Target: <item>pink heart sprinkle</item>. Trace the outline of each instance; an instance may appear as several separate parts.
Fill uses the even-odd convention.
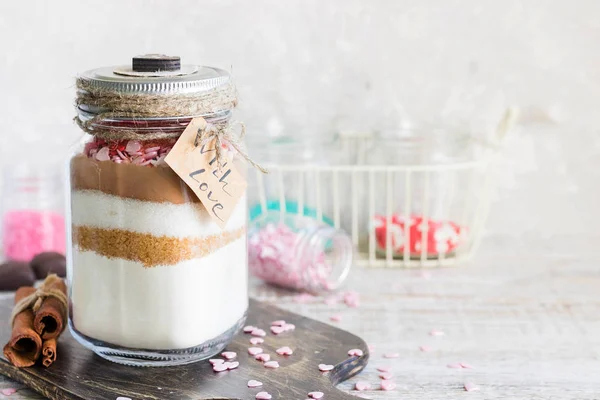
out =
[[[379,375],[380,378],[384,380],[388,380],[392,379],[393,375],[389,372],[384,372]]]
[[[225,359],[230,360],[236,357],[238,353],[227,351],[220,354],[225,358]]]
[[[209,363],[211,363],[213,365],[220,364],[224,363],[224,360],[220,359],[209,359]]]
[[[468,369],[472,369],[475,368],[471,365],[466,363],[461,363],[463,362],[459,363],[462,369],[463,368]]]
[[[314,391],[316,392],[312,392],[308,393],[308,396],[313,399],[321,399],[324,395],[324,393],[322,392]]]
[[[276,320],[271,323],[272,326],[282,326],[286,324],[286,321],[282,320]]]
[[[359,357],[363,356],[363,351],[359,349],[352,349],[348,351],[348,355],[351,356],[357,356]]]
[[[273,334],[277,335],[284,332],[286,330],[282,327],[278,326],[272,326],[270,329]]]
[[[263,384],[262,382],[255,380],[249,380],[247,386],[250,388],[254,388],[262,386]]]
[[[95,158],[99,161],[108,161],[110,160],[109,149],[108,147],[103,147],[105,148],[100,149],[96,155]]]
[[[289,347],[287,345],[276,350],[277,354],[281,355],[285,355],[285,356],[294,354],[293,353],[293,350]]]
[[[258,400],[268,400],[272,398],[272,397],[269,393],[265,392],[260,392],[258,393],[257,393],[255,398]]]
[[[453,364],[449,364],[448,363],[447,368],[458,369],[462,368],[461,364],[457,363],[451,363]]]
[[[390,367],[388,366],[382,366],[375,368],[380,372],[388,372],[390,371]]]
[[[334,322],[340,322],[342,319],[343,318],[339,315],[334,315],[330,317],[330,320]]]
[[[390,359],[391,358],[396,358],[400,357],[399,353],[386,353],[382,355],[384,356],[382,357]]]
[[[253,336],[258,336],[262,337],[266,336],[266,332],[264,330],[257,328],[251,332],[252,337]]]
[[[5,388],[6,389],[2,389],[0,392],[1,393],[5,396],[9,396],[17,392],[17,390],[13,388]]]
[[[132,400],[131,398],[127,397],[120,396],[115,399],[117,400]]]
[[[247,349],[249,354],[254,356],[259,354],[263,352],[263,349],[258,347],[251,347]]]
[[[127,144],[125,148],[125,151],[129,153],[134,153],[140,151],[142,148],[142,146],[138,141],[130,140]]]
[[[469,392],[472,391],[478,391],[479,389],[480,388],[473,383],[471,382],[466,382],[464,385],[464,389]]]
[[[396,384],[388,380],[383,380],[380,385],[382,390],[387,391],[392,390],[396,388]]]
[[[262,353],[255,356],[255,359],[259,361],[268,362],[270,359],[270,355],[265,353]]]
[[[228,363],[224,363],[220,364],[217,364],[213,365],[213,371],[217,372],[221,372],[226,371],[229,367],[228,368]]]
[[[287,323],[283,325],[282,328],[284,328],[285,331],[294,330],[295,330],[295,326],[296,325]]]
[[[264,342],[264,339],[263,339],[259,337],[253,337],[250,339],[250,343],[254,345],[256,345],[260,344]]]
[[[227,369],[231,370],[236,368],[239,367],[239,362],[235,361],[236,362],[228,362],[224,363],[227,367]]]
[[[246,333],[251,333],[253,330],[258,329],[258,328],[254,326],[248,325],[243,328],[243,332]]]
[[[333,365],[323,364],[319,364],[318,368],[319,368],[320,371],[325,372],[330,371],[334,369],[334,367]]]
[[[424,352],[428,352],[432,350],[432,348],[428,346],[421,346],[419,347],[420,351]]]
[[[434,329],[432,330],[431,330],[429,334],[432,336],[443,336],[446,334],[443,331]]]
[[[371,387],[370,383],[364,381],[360,381],[355,383],[355,390],[360,391],[362,391],[370,389]]]
[[[269,361],[264,363],[264,367],[272,369],[276,369],[279,368],[279,363],[276,361]]]

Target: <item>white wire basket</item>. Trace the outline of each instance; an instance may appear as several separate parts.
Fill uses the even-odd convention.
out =
[[[356,155],[352,165],[288,164],[267,164],[270,173],[266,176],[259,172],[250,179],[250,216],[259,215],[275,208],[283,215],[291,213],[303,216],[307,215],[348,232],[357,251],[357,265],[367,267],[381,267],[428,268],[459,265],[470,259],[479,247],[485,222],[490,208],[492,185],[490,166],[496,152],[488,147],[475,158],[439,164],[407,165],[364,165],[371,138],[352,138],[341,139],[340,145],[344,151]]]

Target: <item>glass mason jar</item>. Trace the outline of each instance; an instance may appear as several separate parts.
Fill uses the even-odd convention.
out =
[[[372,197],[374,218],[363,222],[370,227],[363,232],[375,230],[376,250],[379,257],[385,257],[387,245],[391,244],[393,257],[427,258],[433,259],[450,256],[462,245],[466,243],[470,214],[469,207],[473,207],[473,174],[479,172],[470,166],[475,158],[476,144],[468,129],[460,127],[421,126],[380,132],[371,142],[366,154],[365,164],[376,168],[382,166],[395,168],[391,173],[375,172],[365,185],[376,192]],[[365,237],[360,246],[368,247],[369,238]],[[391,230],[390,238],[386,237],[388,222]],[[368,198],[364,198],[365,205],[369,203]]]
[[[193,117],[201,116],[210,124],[227,124],[231,114],[231,107],[191,116],[113,117],[110,109],[98,109],[92,104],[78,104],[79,121],[88,121],[100,113],[109,117],[94,121],[91,130],[109,127],[112,132],[133,132],[140,135],[170,134],[168,138],[132,140],[108,140],[87,134],[70,159],[69,232],[68,270],[71,331],[78,341],[102,357],[118,363],[140,366],[164,366],[190,363],[216,355],[226,346],[243,325],[248,307],[246,225],[247,216],[245,195],[237,204],[225,227],[221,229],[213,220],[196,195],[163,160]],[[227,71],[209,67],[184,65],[173,74],[122,73],[127,67],[101,68],[83,73],[78,79],[90,86],[126,96],[152,97],[184,94],[198,96],[231,84]],[[229,155],[243,174],[238,155],[232,151]],[[214,300],[226,294],[227,301]]]
[[[63,184],[59,164],[53,165],[40,165],[16,163],[3,168],[2,187],[2,247],[4,258],[28,262],[36,255],[42,252],[51,251],[65,254],[65,231],[63,199]]]

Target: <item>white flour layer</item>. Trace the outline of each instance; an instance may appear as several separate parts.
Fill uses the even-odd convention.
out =
[[[176,204],[164,202],[154,202],[125,198],[93,190],[79,190],[71,192],[71,202],[72,212],[71,223],[76,226],[87,226],[108,229],[121,229],[141,233],[147,233],[156,236],[165,236],[181,238],[188,237],[202,237],[220,233],[224,230],[233,230],[244,226],[246,222],[246,197],[241,198],[223,230],[214,222],[212,218],[200,203],[192,203]]]
[[[72,318],[76,329],[89,337],[125,347],[157,350],[186,348],[196,346],[216,337],[232,327],[244,314],[248,306],[247,279],[247,257],[246,240],[245,236],[204,257],[187,261],[174,265],[145,268],[138,262],[120,259],[110,259],[93,252],[73,249],[72,260],[71,298],[73,307]]]

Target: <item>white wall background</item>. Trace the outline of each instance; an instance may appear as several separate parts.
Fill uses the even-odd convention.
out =
[[[518,131],[508,139],[501,167],[502,182],[488,229],[498,234],[514,230],[525,235],[558,235],[597,230],[599,213],[586,212],[596,206],[599,193],[600,139],[598,103],[600,91],[600,1],[594,0],[279,0],[47,1],[12,1],[0,2],[0,145],[4,160],[57,157],[64,152],[65,144],[77,138],[77,129],[72,125],[73,81],[78,72],[104,65],[127,64],[133,55],[155,52],[180,55],[184,61],[232,68],[241,93],[240,117],[251,127],[250,134],[283,133],[303,134],[332,133],[338,130],[370,130],[398,125],[400,120],[467,119],[485,131],[509,103],[519,105],[525,111]]]

